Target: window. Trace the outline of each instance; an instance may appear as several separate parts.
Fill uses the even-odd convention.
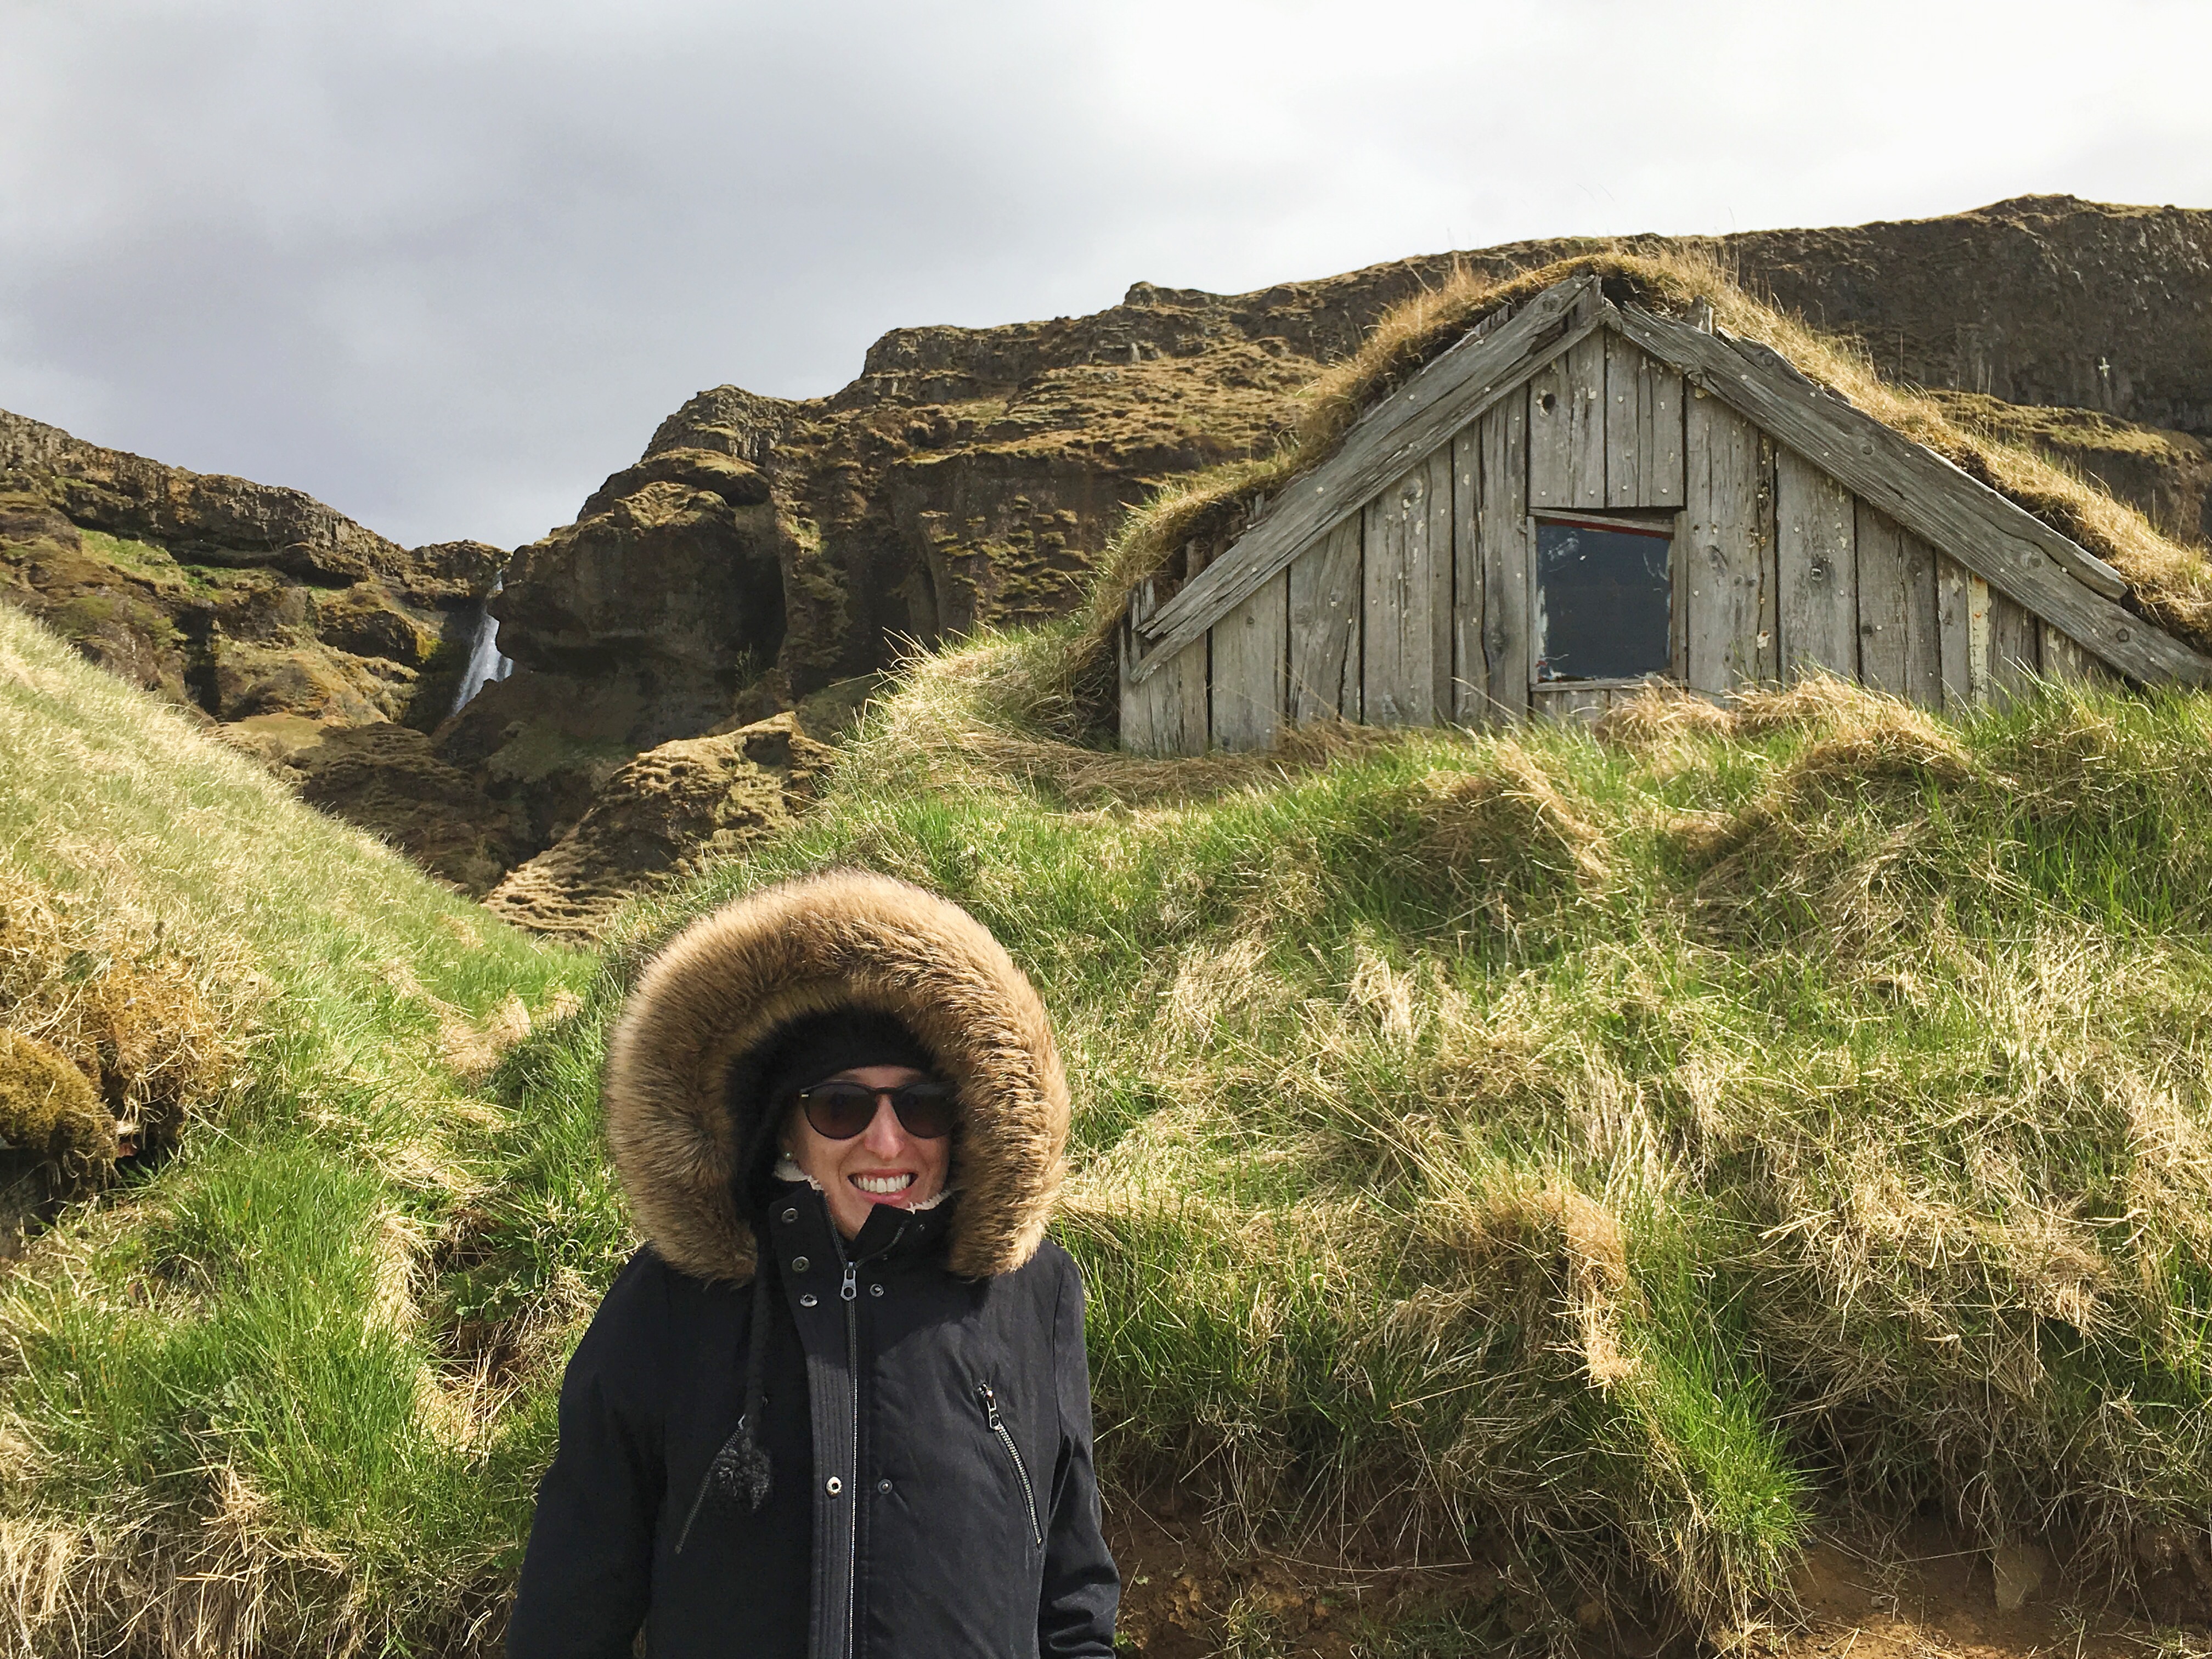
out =
[[[1628,521],[1560,517],[1536,519],[1533,642],[1534,676],[1539,683],[1629,680],[1669,672],[1671,662],[1670,528]]]

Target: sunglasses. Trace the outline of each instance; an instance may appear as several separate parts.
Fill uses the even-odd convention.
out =
[[[950,1133],[957,1115],[957,1093],[951,1084],[924,1080],[894,1089],[872,1090],[854,1082],[832,1080],[798,1092],[794,1098],[814,1132],[827,1139],[845,1140],[864,1133],[874,1119],[879,1099],[888,1098],[903,1129],[918,1139],[939,1139]]]

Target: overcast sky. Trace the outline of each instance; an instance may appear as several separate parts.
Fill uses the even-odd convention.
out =
[[[1559,234],[1692,233],[1931,216],[2032,191],[2212,209],[2212,4],[2204,0],[1806,4],[1130,0],[1106,3],[683,0],[471,4],[468,0],[0,0],[0,405],[171,463],[301,487],[408,544],[468,536],[514,546],[561,522],[693,390],[725,381],[787,396],[824,393],[854,376],[872,339],[900,324],[993,324],[1104,307],[1136,279],[1233,292],[1414,253]]]

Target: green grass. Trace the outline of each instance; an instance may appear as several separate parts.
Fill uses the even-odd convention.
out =
[[[1165,1477],[1211,1498],[1220,1547],[1491,1563],[1505,1601],[1421,1607],[1395,1644],[1449,1652],[1564,1636],[1583,1606],[1678,1614],[1715,1639],[1772,1615],[1808,1537],[1856,1514],[1940,1505],[1972,1540],[2067,1534],[2119,1577],[2153,1531],[2204,1537],[2212,1480],[2212,705],[2067,692],[1960,727],[1835,689],[1759,700],[1723,729],[1345,737],[1274,759],[1139,763],[1048,741],[1022,689],[1065,639],[1051,632],[924,659],[866,718],[826,801],[786,839],[631,909],[598,963],[538,952],[250,779],[169,783],[143,884],[179,872],[171,905],[252,945],[285,992],[264,1003],[252,1082],[161,1173],[70,1222],[40,1272],[8,1290],[9,1431],[38,1449],[5,1526],[97,1518],[114,1536],[237,1512],[289,1547],[254,1591],[303,1635],[352,1630],[428,1650],[490,1632],[551,1437],[560,1366],[632,1237],[604,1155],[594,1089],[605,1030],[637,966],[684,920],[768,880],[839,863],[916,879],[973,909],[1033,975],[1060,1023],[1075,1086],[1074,1173],[1058,1231],[1087,1270],[1101,1451],[1116,1504]],[[197,787],[313,840],[328,866],[313,884],[244,879],[210,897],[180,803]],[[438,1065],[437,1022],[388,963],[471,1018],[573,986],[582,1008],[515,1048],[478,1101]],[[58,734],[99,726],[70,683],[41,717]],[[24,825],[67,821],[60,783],[14,811]],[[1221,1640],[1257,1652],[1274,1641],[1257,1613]]]

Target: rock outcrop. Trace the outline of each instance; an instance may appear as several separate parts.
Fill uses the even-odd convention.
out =
[[[588,938],[597,933],[623,901],[641,889],[660,884],[710,855],[731,853],[783,828],[814,792],[815,778],[830,752],[800,732],[793,715],[787,714],[730,732],[669,742],[638,756],[613,774],[578,823],[553,846],[514,870],[489,896],[492,909],[536,932]]]
[[[254,753],[295,787],[305,801],[385,839],[430,872],[475,896],[483,896],[531,849],[513,805],[491,799],[478,779],[441,760],[424,732],[386,720],[349,727],[289,714],[252,716],[225,729],[226,738]]]
[[[401,720],[428,726],[448,711],[480,608],[507,556],[500,550],[466,541],[405,550],[302,493],[226,477],[198,474],[81,441],[52,426],[0,411],[0,595],[29,610],[114,672],[222,721],[283,714],[345,724]]]
[[[1858,338],[1883,373],[1923,386],[1986,394],[2012,404],[2094,410],[2128,422],[2212,438],[2212,211],[2092,204],[2066,196],[2024,197],[1957,216],[1839,228],[1752,232],[1724,239],[1714,246],[1746,285],[1825,330]]]

